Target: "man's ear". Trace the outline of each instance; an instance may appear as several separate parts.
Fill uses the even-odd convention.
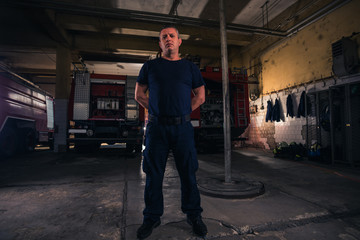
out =
[[[183,39],[179,38],[179,47],[182,43],[182,40]]]

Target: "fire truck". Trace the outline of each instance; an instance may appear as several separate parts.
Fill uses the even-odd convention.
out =
[[[41,89],[36,85],[24,78],[11,71],[5,66],[0,65],[0,152],[1,158],[7,158],[12,156],[19,152],[32,152],[37,144],[47,144],[52,147],[53,143],[54,123],[54,104],[53,97],[48,93]]]
[[[223,147],[224,142],[223,123],[223,104],[222,81],[222,72],[221,68],[211,67],[205,67],[201,72],[205,82],[206,96],[205,104],[203,104],[191,114],[191,121],[194,127],[194,131],[196,146],[199,152],[207,152],[210,150],[215,150]],[[250,115],[249,111],[248,82],[247,75],[245,71],[234,73],[229,70],[229,85],[230,103],[231,139],[233,140],[237,140],[247,127],[249,123]]]
[[[73,78],[69,102],[68,112],[69,126],[68,131],[69,135],[68,140],[68,144],[74,144],[75,149],[82,152],[87,151],[93,151],[99,149],[101,144],[126,144],[126,149],[128,152],[141,151],[143,138],[145,118],[144,117],[144,109],[135,100],[135,86],[137,77],[119,75],[99,74],[91,74],[87,72],[75,72]]]
[[[74,74],[69,102],[69,143],[74,144],[75,149],[82,151],[92,151],[98,149],[101,143],[113,144],[116,143],[126,143],[126,148],[128,152],[137,151],[141,151],[143,139],[144,129],[146,122],[146,112],[144,108],[137,104],[134,97],[135,87],[137,77],[102,74],[91,74],[84,72],[79,72]],[[192,112],[191,117],[191,122],[194,127],[195,139],[197,147],[200,151],[205,151],[218,148],[223,145],[224,134],[223,133],[223,117],[222,74],[220,68],[207,67],[201,72],[205,81],[206,87],[206,102],[199,108]],[[233,140],[241,135],[248,125],[249,121],[249,111],[248,84],[246,74],[234,73],[229,72],[231,109],[231,135]]]

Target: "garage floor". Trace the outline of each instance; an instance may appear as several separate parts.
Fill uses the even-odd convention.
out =
[[[56,239],[83,240],[122,239],[131,240],[136,239],[136,230],[142,222],[143,194],[145,177],[141,169],[141,155],[126,155],[124,149],[102,149],[96,153],[81,154],[71,151],[59,154],[44,150],[0,162],[0,240],[18,239],[51,240]],[[232,152],[232,172],[234,180],[244,177],[265,183],[265,194],[254,198],[241,200],[216,198],[202,195],[203,217],[209,229],[208,239],[220,239],[224,240],[241,239],[293,240],[314,239],[322,240],[341,239],[349,240],[360,239],[360,171],[326,165],[320,165],[313,162],[276,159],[269,153],[259,149],[242,148]],[[170,155],[164,182],[165,211],[161,224],[148,239],[198,239],[192,233],[180,209],[180,186],[172,157]],[[223,154],[198,154],[200,168],[198,174],[198,178],[223,176]]]

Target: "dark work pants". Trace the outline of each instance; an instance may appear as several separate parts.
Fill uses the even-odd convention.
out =
[[[146,131],[145,146],[143,162],[143,170],[146,174],[146,181],[144,199],[145,199],[144,220],[158,220],[164,211],[163,196],[162,188],[165,169],[169,151],[172,150],[174,156],[177,169],[180,177],[181,185],[181,208],[184,213],[190,216],[196,216],[201,214],[202,210],[200,203],[200,195],[197,187],[196,176],[195,174],[198,168],[198,164],[194,141],[194,132],[193,127],[190,122],[185,122],[179,125],[163,125],[156,122],[149,122]]]

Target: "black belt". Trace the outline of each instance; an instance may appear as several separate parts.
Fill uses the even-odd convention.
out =
[[[149,122],[156,122],[163,125],[179,125],[183,123],[188,122],[191,120],[190,115],[186,115],[178,117],[169,117],[161,116],[159,117],[149,114],[148,119]]]

